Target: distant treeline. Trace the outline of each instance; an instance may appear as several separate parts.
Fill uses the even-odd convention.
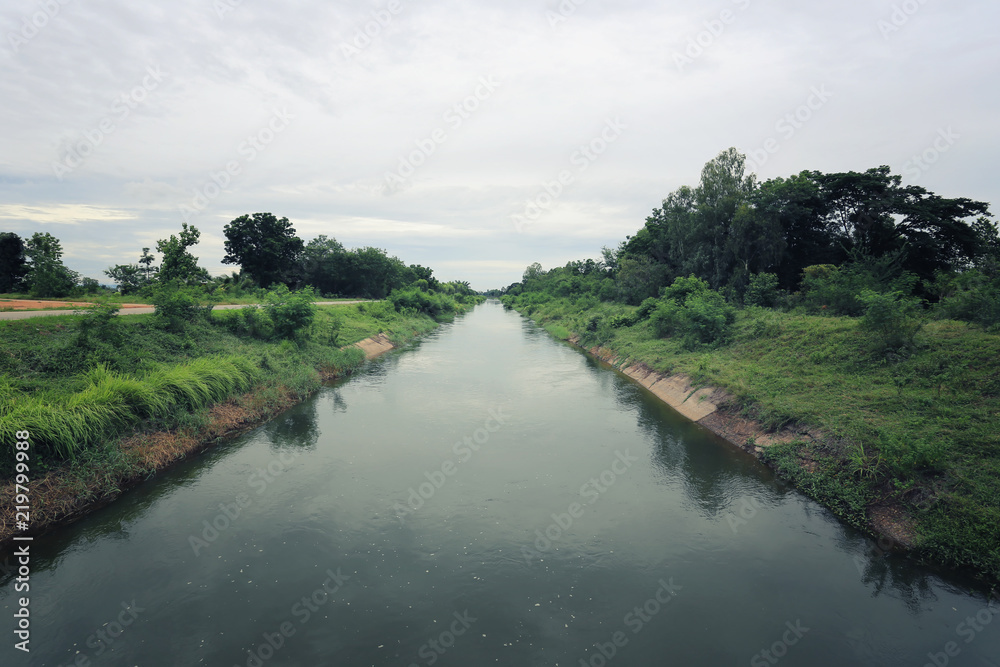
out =
[[[704,166],[698,186],[683,186],[668,195],[638,231],[613,248],[603,248],[602,258],[569,262],[565,267],[544,271],[538,263],[528,267],[522,281],[486,294],[493,296],[545,293],[555,297],[587,297],[636,305],[663,294],[679,278],[696,277],[731,304],[800,307],[810,311],[860,316],[867,305],[859,296],[868,291],[921,300],[924,306],[936,305],[945,316],[993,325],[1000,321],[1000,238],[986,203],[964,198],[944,198],[916,185],[905,185],[885,165],[862,172],[830,173],[811,171],[758,183],[755,175],[746,173],[745,156],[730,147]]]
[[[231,275],[212,278],[190,251],[199,241],[200,231],[185,222],[179,234],[157,242],[156,251],[162,255],[159,266],[149,248],[143,248],[136,263],[114,265],[104,272],[124,295],[151,296],[157,287],[169,283],[202,288],[208,294],[238,297],[254,290],[283,285],[293,290],[311,287],[317,294],[330,297],[385,298],[395,291],[412,286],[424,292],[438,292],[451,296],[474,295],[467,282],[459,281],[443,284],[433,277],[433,269],[415,264],[407,265],[381,248],[369,247],[347,249],[335,239],[322,235],[306,242],[299,238],[287,218],[278,218],[270,212],[238,217],[225,227],[225,263],[240,266]],[[0,233],[0,293],[28,293],[38,298],[80,296],[104,292],[98,280],[83,277],[64,266],[60,241],[48,233],[36,233],[25,241],[15,233]]]

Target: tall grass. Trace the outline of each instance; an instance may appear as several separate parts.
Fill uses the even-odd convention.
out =
[[[62,459],[73,459],[83,450],[101,446],[120,434],[139,425],[145,420],[165,417],[177,410],[196,410],[250,388],[260,375],[258,366],[246,357],[231,355],[199,358],[184,364],[157,370],[140,377],[112,372],[101,364],[82,375],[83,389],[64,396],[51,398],[26,394],[14,395],[9,386],[0,387],[0,392],[7,392],[3,403],[9,406],[0,417],[0,442],[15,442],[15,431],[29,430],[36,449]],[[13,450],[5,450],[5,468],[13,462]]]

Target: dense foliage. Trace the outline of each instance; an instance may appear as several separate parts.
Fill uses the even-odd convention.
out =
[[[600,345],[628,363],[643,363],[658,372],[686,374],[695,385],[720,387],[730,394],[728,407],[772,430],[786,425],[803,438],[764,449],[762,455],[782,475],[860,528],[877,526],[872,508],[893,507],[903,531],[910,531],[916,553],[942,563],[967,567],[1000,581],[1000,439],[995,425],[1000,391],[1000,243],[986,204],[965,199],[944,199],[919,187],[905,186],[886,167],[839,174],[808,172],[759,184],[744,172],[743,156],[730,149],[705,166],[699,186],[681,188],[669,195],[636,233],[597,260],[574,261],[548,271],[533,263],[518,283],[487,293],[535,319],[553,334],[591,348]]]
[[[225,226],[225,263],[240,265],[240,271],[213,278],[199,263],[191,249],[199,243],[201,231],[185,222],[179,234],[157,241],[156,248],[161,255],[159,266],[149,247],[143,248],[137,262],[110,266],[103,273],[114,282],[114,289],[101,286],[97,280],[85,278],[63,266],[61,242],[47,233],[37,233],[26,242],[14,233],[0,233],[0,293],[28,293],[37,297],[127,296],[148,302],[166,298],[166,293],[187,285],[195,291],[179,291],[200,300],[242,300],[261,302],[271,290],[301,291],[310,289],[316,298],[350,298],[385,299],[398,290],[409,294],[393,301],[400,308],[431,313],[443,317],[455,312],[455,305],[472,302],[473,293],[465,282],[441,283],[430,268],[414,264],[409,265],[379,248],[368,246],[349,250],[336,240],[321,234],[306,243],[296,235],[290,221],[268,212],[240,216]]]
[[[863,293],[898,294],[894,307],[912,309],[911,297],[919,300],[924,314],[960,319],[987,327],[1000,325],[1000,237],[985,203],[963,198],[946,199],[917,186],[906,186],[884,166],[861,172],[826,174],[812,170],[758,184],[754,175],[745,173],[745,156],[730,148],[705,165],[698,186],[684,186],[669,194],[647,219],[644,226],[613,249],[605,248],[600,260],[586,259],[546,271],[538,264],[529,265],[520,281],[490,294],[505,297],[508,305],[529,309],[550,297],[590,298],[636,306],[651,298],[663,299],[656,320],[663,335],[680,330],[690,341],[710,342],[723,339],[726,318],[719,297],[732,306],[778,307],[819,314],[862,316],[871,308]],[[706,290],[689,305],[665,294],[677,281],[695,277]]]

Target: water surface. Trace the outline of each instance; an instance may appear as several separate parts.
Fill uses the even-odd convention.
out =
[[[855,665],[1000,664],[1000,628],[981,593],[900,559],[881,555],[871,540],[842,525],[823,508],[780,483],[758,462],[677,415],[642,388],[494,304],[488,304],[403,351],[389,355],[247,435],[183,463],[84,520],[32,543],[32,651],[28,657],[5,646],[3,664],[60,665],[452,665]],[[8,620],[17,606],[9,575],[0,589],[0,606]]]

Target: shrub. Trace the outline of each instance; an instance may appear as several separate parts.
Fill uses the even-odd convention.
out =
[[[290,291],[287,286],[280,284],[266,294],[264,301],[264,309],[272,324],[274,336],[285,339],[293,339],[299,337],[301,333],[311,325],[315,317],[316,311],[315,301],[316,296],[312,288],[308,287],[298,291]]]
[[[804,267],[801,288],[801,303],[813,312],[836,315],[862,316],[867,306],[859,296],[863,291],[884,292],[898,291],[907,294],[912,294],[917,278],[911,273],[893,273],[891,267],[882,265],[891,262],[887,260],[878,260],[859,261],[839,267],[827,264]]]
[[[175,281],[158,284],[152,290],[152,299],[154,307],[155,316],[160,325],[175,331],[181,330],[186,323],[200,319],[209,319],[213,304],[210,299],[205,307],[201,305],[201,301],[206,299],[204,292],[196,287],[185,286]]]
[[[861,329],[873,333],[877,344],[882,350],[898,351],[911,346],[917,333],[923,325],[921,301],[917,298],[904,296],[902,292],[881,293],[865,290],[858,297],[865,306],[865,311],[861,321]]]
[[[95,334],[105,340],[115,341],[118,337],[116,325],[119,306],[110,303],[100,302],[84,309],[84,315],[78,323],[78,333],[77,344],[83,347],[90,346],[90,336]]]
[[[431,291],[425,292],[415,288],[411,288],[404,290],[395,290],[389,295],[388,300],[397,311],[422,312],[427,314],[436,319],[447,317],[456,311],[456,304],[454,299],[447,295]]]
[[[710,289],[705,281],[692,276],[687,278],[679,278],[670,286],[663,290],[663,296],[650,318],[654,333],[659,337],[681,335],[683,347],[693,349],[702,344],[708,344],[722,341],[727,337],[736,316],[736,309],[726,302],[722,294]]]
[[[777,304],[780,293],[778,286],[778,279],[775,273],[760,273],[751,275],[747,288],[744,294],[744,304],[750,306],[758,306],[772,308]]]
[[[654,297],[650,297],[642,301],[642,302],[635,314],[636,322],[649,318],[652,312],[656,309],[660,302],[658,298]]]
[[[1000,276],[991,279],[980,270],[971,270],[957,275],[937,274],[932,290],[940,295],[940,299],[935,308],[936,314],[941,317],[974,323],[986,329],[990,329],[1000,325]]]
[[[633,326],[636,322],[634,316],[627,314],[617,314],[609,317],[608,322],[609,326],[613,328],[620,328]]]

